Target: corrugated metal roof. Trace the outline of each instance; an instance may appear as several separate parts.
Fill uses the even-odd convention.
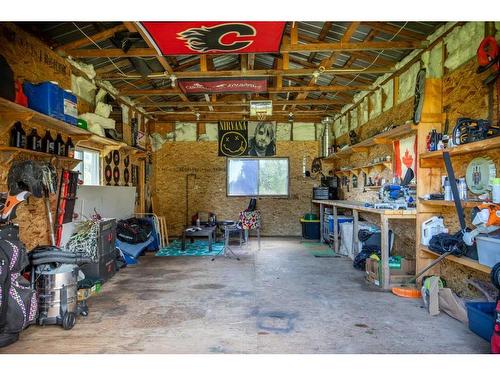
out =
[[[121,24],[117,22],[20,22],[19,25],[48,43],[54,48],[86,37],[90,37],[102,31]],[[350,42],[362,42],[369,36],[375,41],[388,41],[424,39],[444,22],[389,22],[379,23],[372,28],[371,24],[362,22],[351,37]],[[81,61],[92,64],[95,68],[108,74],[143,75],[164,71],[163,67],[155,57],[118,57],[116,58],[86,58]],[[404,58],[412,50],[385,50],[383,51],[364,51],[353,56],[347,52],[336,52],[333,68],[343,68],[346,64],[353,69],[360,69],[394,64]],[[325,29],[325,22],[297,22],[299,43],[314,43],[323,34],[322,42],[328,43],[339,42],[352,22],[336,22],[330,21],[328,30]],[[366,84],[377,80],[378,74],[363,74],[356,75],[343,75],[321,74],[317,81],[317,85],[332,85]],[[320,62],[331,57],[331,52],[290,52],[289,68],[294,69],[309,68],[319,66]],[[200,71],[199,56],[195,55],[166,56],[174,71]],[[119,87],[146,89],[170,87],[170,80],[150,80],[148,84],[142,80],[127,80],[121,79],[111,81]],[[210,55],[215,70],[240,70],[240,56],[236,54]],[[254,69],[273,69],[278,54],[255,54]],[[307,85],[312,76],[291,77],[284,76],[283,87],[290,86]],[[120,47],[108,39],[94,43],[90,42],[84,49],[107,49]],[[308,99],[333,99],[341,97],[343,101],[347,94],[309,92]],[[149,102],[160,102],[173,99],[166,96],[150,96]],[[147,43],[142,40],[134,41],[133,48],[147,48]],[[205,100],[204,95],[189,95],[190,100]],[[285,33],[290,34],[293,22],[287,22]],[[285,99],[287,94],[278,94],[277,97]],[[296,97],[297,93],[289,94],[290,99]],[[269,85],[273,84],[273,79],[268,77]]]

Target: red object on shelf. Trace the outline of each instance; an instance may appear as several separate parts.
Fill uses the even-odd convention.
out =
[[[24,94],[23,87],[20,81],[16,79],[15,84],[15,103],[23,106],[28,107],[28,99],[26,95]]]

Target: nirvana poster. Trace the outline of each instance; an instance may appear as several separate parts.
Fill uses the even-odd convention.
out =
[[[218,126],[218,155],[221,156],[233,157],[246,155],[248,151],[248,121],[219,121]]]
[[[276,123],[269,121],[252,122],[242,121],[219,121],[218,126],[218,133],[219,147],[218,156],[232,157],[245,156],[264,157],[275,156],[276,152]]]

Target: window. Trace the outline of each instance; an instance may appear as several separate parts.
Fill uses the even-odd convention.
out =
[[[288,158],[229,158],[227,164],[227,196],[289,196],[289,162]]]
[[[75,168],[75,171],[79,171],[81,173],[80,177],[83,181],[83,185],[100,185],[100,157],[99,152],[91,150],[85,149],[75,149],[75,158],[83,161]]]

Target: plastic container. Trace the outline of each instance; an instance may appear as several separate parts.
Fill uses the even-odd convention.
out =
[[[479,263],[485,265],[489,267],[493,267],[496,263],[500,262],[500,235],[480,235],[476,237],[477,244],[478,258]]]
[[[445,232],[445,228],[443,218],[435,216],[422,223],[421,228],[421,243],[427,247],[431,238],[435,235]]]
[[[24,94],[28,97],[28,107],[34,110],[63,121],[65,121],[63,101],[64,91],[60,88],[56,82],[45,82],[38,84],[33,84],[26,81],[23,85]]]
[[[494,203],[500,203],[500,178],[493,178],[491,183],[492,187],[492,199]]]
[[[64,90],[63,95],[63,103],[64,121],[68,123],[73,125],[77,125],[78,118],[77,101],[77,97],[69,90]]]
[[[338,228],[341,223],[349,222],[353,222],[353,217],[351,216],[346,216],[338,215],[337,218],[337,222]],[[333,216],[328,220],[329,230],[329,231],[333,233],[334,229],[334,221]]]
[[[493,333],[495,317],[495,313],[496,303],[492,302],[470,302],[466,303],[469,329],[484,339],[490,341],[491,337]]]
[[[300,221],[302,225],[302,236],[304,239],[319,240],[320,238],[320,220],[308,220],[301,218]]]
[[[313,213],[308,213],[304,214],[304,219],[307,220],[315,220],[317,219],[317,215]]]

